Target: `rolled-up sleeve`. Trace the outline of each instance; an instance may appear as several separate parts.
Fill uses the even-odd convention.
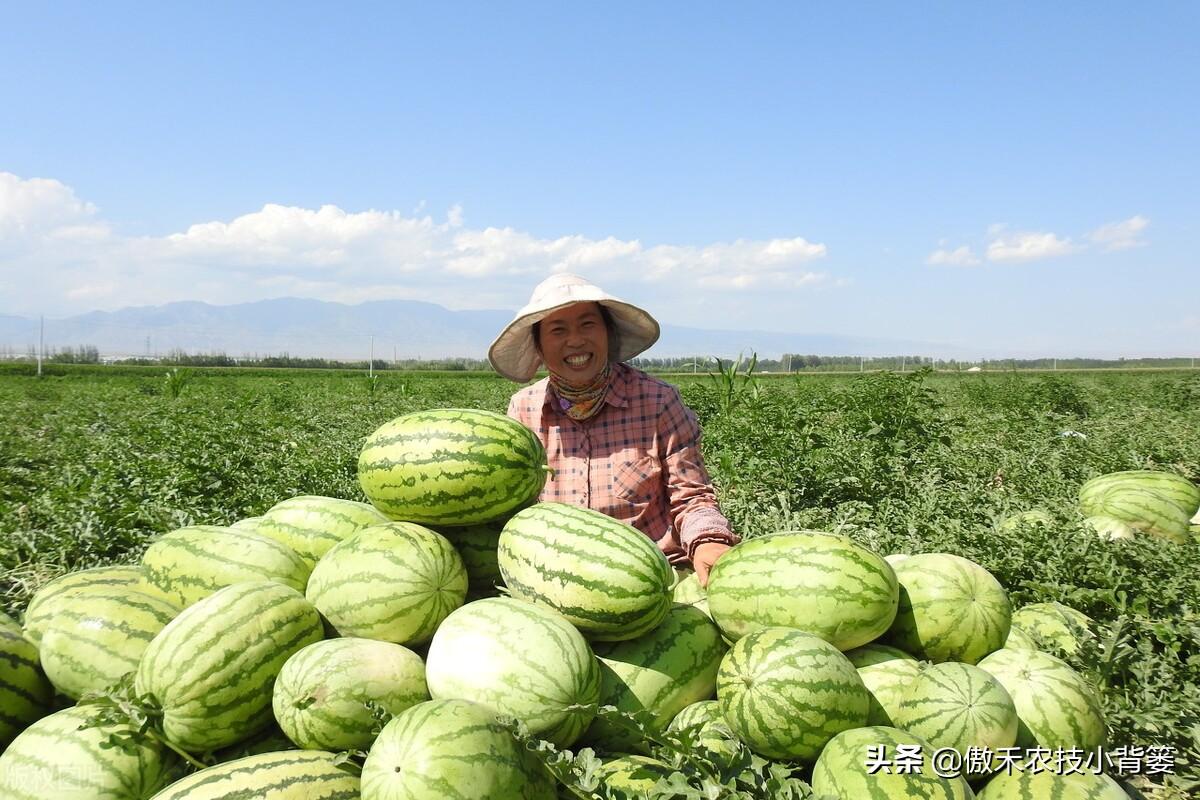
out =
[[[732,531],[729,522],[719,509],[716,494],[699,448],[701,431],[694,413],[684,404],[676,391],[672,391],[658,418],[658,433],[665,473],[664,478],[668,494],[669,510],[672,526],[687,557],[691,559],[696,545],[712,540],[736,545],[738,538]]]

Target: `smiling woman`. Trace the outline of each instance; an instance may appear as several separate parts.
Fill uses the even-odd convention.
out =
[[[562,502],[593,509],[636,527],[656,542],[673,566],[694,568],[703,585],[714,561],[737,541],[719,507],[699,450],[700,429],[695,417],[674,387],[623,363],[652,346],[659,336],[659,324],[646,311],[612,296],[577,275],[556,274],[537,286],[529,302],[493,342],[488,355],[498,373],[521,384],[532,379],[540,366],[546,366],[548,377],[513,394],[507,414],[531,429],[542,440],[553,475],[538,500]]]

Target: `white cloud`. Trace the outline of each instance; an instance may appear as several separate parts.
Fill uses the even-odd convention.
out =
[[[989,243],[987,250],[988,261],[999,262],[1026,262],[1062,256],[1077,252],[1080,248],[1072,242],[1070,238],[1060,239],[1055,233],[1023,232],[1016,232],[1009,234],[1002,234]]]
[[[578,271],[607,286],[655,285],[652,294],[670,303],[696,292],[763,291],[811,286],[829,278],[807,266],[826,255],[826,246],[801,237],[721,242],[701,246],[668,244],[646,247],[639,241],[571,235],[546,239],[508,227],[469,228],[460,206],[450,208],[443,219],[377,210],[353,212],[331,205],[310,209],[271,204],[232,219],[201,222],[161,238],[116,236],[91,205],[78,199],[70,188],[54,180],[26,180],[0,172],[0,256],[0,281],[21,288],[4,299],[7,312],[23,313],[50,307],[60,313],[189,299],[228,304],[289,295],[350,302],[390,298],[421,299],[453,307],[520,307],[536,279],[557,271]]]
[[[979,264],[980,260],[975,256],[970,247],[964,245],[953,250],[939,249],[930,254],[927,258],[926,263],[932,265],[971,266]]]
[[[1106,224],[1088,233],[1088,239],[1108,252],[1142,246],[1146,243],[1140,239],[1141,234],[1149,226],[1149,220],[1141,215],[1136,215],[1126,220]]]

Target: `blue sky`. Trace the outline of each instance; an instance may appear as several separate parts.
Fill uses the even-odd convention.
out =
[[[1196,47],[1200,7],[1190,3],[1118,4],[625,4],[192,4],[57,3],[8,6],[0,34],[0,280],[0,313],[56,315],[186,299],[226,303],[289,295],[353,301],[404,296],[456,307],[517,308],[539,278],[558,268],[580,272],[675,324],[887,336],[1019,354],[1200,354],[1197,253],[1200,242],[1200,52]]]

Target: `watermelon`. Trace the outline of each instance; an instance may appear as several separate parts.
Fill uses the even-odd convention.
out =
[[[279,502],[267,511],[253,529],[254,533],[273,539],[291,548],[311,567],[334,545],[364,528],[391,521],[370,504],[337,498],[311,495],[302,495]]]
[[[1068,606],[1055,602],[1028,604],[1012,614],[1012,629],[1021,631],[1032,636],[1035,641],[1040,640],[1067,654],[1077,653],[1081,641],[1092,637],[1090,626],[1094,623],[1088,616]]]
[[[386,725],[368,754],[362,773],[362,800],[470,800],[488,798],[511,800],[555,800],[555,783],[542,766],[507,729],[498,723],[492,710],[477,704],[460,700],[434,700],[415,705],[400,714]]]
[[[361,530],[331,548],[312,571],[306,596],[341,635],[376,639],[403,644],[418,644],[428,641],[440,623],[452,611],[462,605],[468,589],[468,577],[461,558],[447,539],[427,528],[412,523],[388,522]]]
[[[637,755],[624,755],[603,762],[597,773],[607,788],[624,792],[627,797],[636,798],[654,796],[653,791],[660,780],[667,779],[677,771],[661,760]]]
[[[719,700],[702,700],[690,704],[681,710],[669,724],[668,730],[676,732],[695,728],[699,744],[715,752],[729,756],[735,754],[739,746],[736,738],[722,715]]]
[[[869,710],[869,695],[853,665],[835,646],[814,635],[785,627],[762,628],[737,640],[721,662],[717,680],[717,695],[721,711],[731,730],[754,751],[768,758],[812,761],[837,732],[865,725]]]
[[[716,625],[699,610],[689,606],[675,605],[660,626],[638,638],[621,642],[595,644],[595,652],[600,661],[602,677],[599,705],[613,705],[623,712],[646,714],[651,728],[663,730],[679,712],[691,703],[713,697],[716,689],[716,675],[726,648]],[[584,735],[585,741],[614,752],[632,752],[638,743],[631,735],[598,718]]]
[[[143,655],[135,677],[136,693],[153,695],[163,709],[163,725],[168,740],[188,751],[202,751],[228,746],[268,726],[272,720],[272,688],[284,663],[298,650],[323,638],[323,626],[317,610],[295,590],[272,580],[233,584],[184,610],[153,639]]]
[[[921,671],[921,664],[910,655],[895,648],[880,644],[869,644],[847,651],[845,655],[855,668],[868,692],[870,700],[867,725],[882,726],[895,726],[894,717],[901,702],[912,683]]]
[[[566,618],[550,608],[511,598],[485,598],[466,605],[451,613],[437,630],[430,645],[426,662],[427,683],[433,699],[458,699],[481,703],[497,713],[518,718],[531,732],[563,748],[574,742],[591,723],[600,691],[601,676],[599,664],[586,640]]]
[[[1013,625],[1010,630],[1004,644],[1004,649],[1017,650],[1037,650],[1041,649],[1032,636],[1019,627]]]
[[[56,614],[43,626],[40,654],[43,669],[55,688],[65,696],[76,699],[88,692],[103,690],[137,668],[141,656],[151,641],[178,613],[177,606],[156,597],[125,588],[103,588],[95,586],[88,590],[65,595],[55,604]]]
[[[182,609],[233,583],[261,580],[274,580],[304,593],[311,568],[295,551],[273,539],[250,532],[212,525],[197,525],[174,530],[156,539],[144,553],[141,562],[146,579]]]
[[[398,644],[357,638],[339,638],[314,643],[295,653],[284,665],[274,685],[273,704],[275,718],[290,740],[304,749],[341,751],[368,748],[374,739],[372,703],[395,715],[416,704],[429,699],[423,662],[417,654]]]
[[[693,572],[686,575],[676,582],[672,592],[673,602],[677,604],[683,604],[695,607],[707,616],[711,617],[708,607],[707,590],[701,586],[697,575]]]
[[[710,570],[707,594],[711,615],[728,638],[735,640],[763,627],[787,627],[812,633],[844,651],[868,643],[889,629],[897,610],[898,588],[893,568],[882,557],[846,537],[813,531],[779,533],[747,540],[725,553]]]
[[[1084,483],[1079,492],[1080,506],[1086,516],[1101,513],[1105,503],[1104,495],[1114,489],[1131,489],[1152,491],[1177,506],[1189,516],[1200,512],[1200,487],[1185,477],[1170,472],[1146,470],[1131,470],[1098,476]]]
[[[670,609],[674,574],[661,550],[641,531],[596,511],[564,503],[540,503],[516,513],[505,525],[499,541],[498,564],[510,595],[555,609],[565,616],[588,638],[602,642],[637,638],[660,624]]]
[[[57,613],[56,607],[62,598],[74,592],[96,588],[106,592],[121,588],[157,595],[162,595],[157,589],[146,583],[142,567],[122,565],[91,568],[65,574],[46,583],[35,592],[26,610],[24,620],[24,636],[35,645],[40,643],[42,626]]]
[[[894,567],[902,561],[908,558],[910,554],[898,553],[897,553],[884,556],[885,561]]]
[[[136,727],[128,724],[83,728],[94,718],[95,710],[87,706],[74,706],[36,721],[15,738],[0,757],[0,796],[7,800],[145,800],[175,777],[178,767],[175,755],[150,737],[138,735]],[[109,737],[119,735],[130,738],[129,747],[107,747]]]
[[[1035,650],[1013,650],[1001,649],[980,661],[978,666],[993,675],[1005,688],[1013,700],[1019,718],[1017,745],[1024,748],[1036,746],[1092,749],[1105,745],[1106,734],[1105,722],[1099,698],[1093,687],[1067,664],[1054,656]]]
[[[498,562],[497,545],[504,524],[494,522],[467,526],[438,528],[437,532],[449,540],[461,557],[468,576],[468,600],[499,596],[502,578]]]
[[[245,530],[251,532],[255,532],[263,517],[261,515],[241,519],[231,523],[229,527],[240,530]]]
[[[1011,532],[1026,528],[1038,527],[1049,528],[1054,527],[1054,519],[1049,513],[1041,509],[1035,509],[1018,513],[1005,518],[997,527],[1002,532]]]
[[[1089,772],[1061,774],[1051,771],[1014,770],[1001,772],[989,780],[977,796],[979,800],[1027,800],[1045,798],[1056,800],[1128,800],[1129,797],[1115,780],[1106,775]]]
[[[378,509],[392,519],[439,526],[455,526],[481,523],[499,519],[534,501],[541,492],[549,471],[543,446],[533,432],[516,421],[498,413],[469,409],[441,409],[409,413],[384,424],[367,438],[358,462],[358,479],[365,494]]]
[[[0,752],[21,731],[48,712],[53,695],[53,688],[40,667],[38,649],[22,635],[20,627],[5,614],[0,613]]]
[[[1152,490],[1136,486],[1117,484],[1096,495],[1084,509],[1086,516],[1105,516],[1117,519],[1140,532],[1178,544],[1187,544],[1190,540],[1188,528],[1190,513],[1181,508],[1175,501]]]
[[[894,715],[895,726],[926,741],[936,749],[949,748],[957,750],[966,765],[969,748],[986,749],[990,752],[1015,746],[1018,728],[1017,711],[1009,694],[997,680],[979,667],[962,663],[948,662],[929,666],[913,681]],[[979,774],[990,772],[989,766]]]
[[[866,800],[876,798],[883,800],[918,798],[925,800],[969,800],[975,796],[963,777],[939,777],[928,761],[935,748],[921,738],[892,727],[872,726],[842,732],[833,738],[821,753],[813,769],[812,788],[815,795],[843,800]],[[871,774],[872,751],[882,747],[883,763],[894,760],[899,745],[918,748],[923,761],[921,771],[910,771],[884,766]]]
[[[936,662],[957,661],[974,664],[986,655],[1002,647],[1010,629],[1011,611],[1006,591],[987,570],[967,559],[951,554],[936,553],[910,556],[895,567],[900,586],[899,610],[887,636],[888,642],[915,656]]]
[[[151,800],[357,800],[360,796],[360,780],[352,765],[338,765],[334,753],[317,750],[262,753],[219,764],[200,771],[174,783],[154,796]]]
[[[1134,538],[1139,531],[1120,519],[1105,515],[1094,515],[1083,519],[1083,525],[1094,532],[1101,538],[1111,541]]]

